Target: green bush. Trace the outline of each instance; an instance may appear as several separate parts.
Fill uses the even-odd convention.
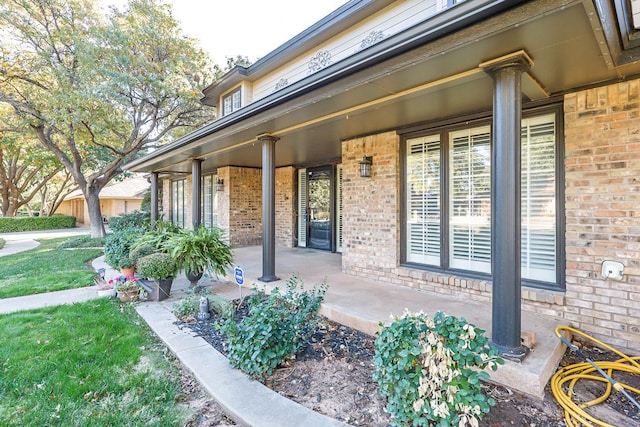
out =
[[[57,229],[74,228],[76,225],[76,218],[72,216],[58,215],[53,215],[46,217],[24,217],[18,218],[4,217],[0,218],[0,233],[45,230]]]
[[[130,258],[130,252],[133,244],[145,231],[144,229],[134,228],[124,228],[106,235],[104,251],[105,257],[105,262],[114,268],[131,267],[135,265]]]
[[[0,249],[3,249],[5,245],[5,243],[6,243],[4,239],[0,238]]]
[[[177,271],[177,267],[172,257],[166,253],[151,253],[151,254],[138,258],[136,264],[136,269],[141,276],[149,279],[158,280],[173,277]]]
[[[135,211],[133,212],[113,217],[109,219],[109,228],[114,232],[120,231],[126,229],[132,229],[149,230],[151,229],[150,222],[150,214],[146,212]]]
[[[478,425],[478,419],[482,418],[496,402],[481,393],[481,379],[488,379],[489,375],[481,369],[489,367],[493,370],[505,362],[498,356],[498,351],[484,335],[484,331],[466,322],[464,318],[459,319],[437,311],[433,319],[422,313],[414,314],[406,313],[378,333],[375,341],[374,370],[373,378],[380,385],[380,394],[387,399],[387,410],[393,417],[392,424],[398,426],[436,426],[440,427]]]
[[[156,248],[149,244],[145,244],[139,245],[137,243],[140,238],[138,238],[133,244],[130,249],[129,258],[134,266],[136,265],[139,259],[146,256],[157,252]]]
[[[287,289],[283,295],[277,287],[267,297],[263,291],[255,290],[248,300],[250,310],[248,315],[238,323],[234,318],[232,310],[228,311],[220,330],[228,336],[227,356],[232,366],[239,368],[254,379],[269,375],[287,357],[295,354],[303,347],[315,330],[318,319],[317,312],[326,292],[327,287],[324,283],[319,287],[305,292],[301,279],[294,275],[287,282]]]
[[[71,238],[58,245],[58,249],[79,248],[100,248],[105,245],[106,239],[104,238],[94,238],[89,235],[80,236]]]

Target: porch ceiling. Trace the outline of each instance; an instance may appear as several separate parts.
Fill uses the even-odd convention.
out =
[[[203,171],[211,171],[226,165],[261,167],[261,149],[255,135],[269,133],[281,139],[276,145],[276,166],[318,163],[341,158],[341,140],[389,129],[481,111],[491,111],[493,80],[479,68],[479,64],[522,49],[535,61],[531,73],[523,78],[523,92],[527,101],[537,100],[595,83],[640,73],[640,63],[614,68],[592,1],[564,2],[556,0],[530,2],[441,39],[345,77],[248,118],[136,167],[137,171],[190,172],[192,158],[203,158]]]

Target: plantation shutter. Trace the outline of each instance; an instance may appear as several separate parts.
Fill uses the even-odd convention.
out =
[[[298,221],[297,219],[298,226],[298,247],[306,247],[307,241],[307,173],[306,169],[298,169]]]
[[[450,200],[449,259],[451,267],[474,271],[490,273],[491,269],[491,177],[490,173],[491,151],[491,135],[489,126],[463,130],[450,133]]]
[[[342,252],[343,243],[342,234],[343,229],[342,206],[342,164],[337,164],[336,195],[336,224],[337,246],[336,251],[340,253]]]
[[[522,264],[521,269],[523,278],[548,282],[556,282],[556,212],[555,147],[555,114],[551,114],[543,116],[522,120],[522,132],[521,169],[522,211],[521,252]]]
[[[440,266],[441,245],[440,172],[440,159],[441,153],[439,135],[433,135],[408,140],[407,161],[407,243],[407,261]]]

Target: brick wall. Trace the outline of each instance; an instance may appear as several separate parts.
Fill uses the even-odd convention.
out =
[[[224,194],[219,194],[219,214],[220,226],[228,231],[229,239],[231,246],[239,247],[244,246],[260,245],[262,238],[262,177],[260,169],[228,166],[230,167],[218,168],[218,177],[224,179],[225,187]]]
[[[297,214],[296,209],[296,194],[295,190],[296,180],[296,169],[293,167],[285,167],[276,169],[275,182],[275,223],[276,245],[287,247],[295,247],[295,231]]]
[[[343,186],[343,255],[342,268],[345,273],[376,278],[383,276],[389,276],[389,272],[396,267],[399,256],[399,198],[398,194],[399,182],[399,137],[394,131],[342,142]],[[373,156],[372,176],[368,178],[360,178],[359,163],[364,155]]]
[[[566,304],[564,316],[578,327],[609,343],[640,350],[640,79],[565,95],[566,191],[566,257]],[[623,281],[604,280],[601,274],[601,265],[604,260],[615,260],[625,265]]]

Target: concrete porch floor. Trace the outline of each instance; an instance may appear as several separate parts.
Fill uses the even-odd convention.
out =
[[[487,336],[491,337],[491,304],[446,296],[347,275],[341,272],[341,255],[318,250],[299,248],[276,248],[276,274],[281,280],[265,284],[257,280],[262,274],[262,247],[234,248],[234,265],[243,268],[245,279],[244,289],[251,289],[254,284],[271,288],[284,286],[287,279],[295,273],[299,274],[307,288],[320,283],[325,279],[329,287],[320,311],[328,318],[372,335],[379,329],[378,322],[389,323],[391,316],[400,316],[406,308],[413,312],[422,311],[431,315],[438,311],[464,318],[486,331]],[[522,328],[537,334],[537,341],[530,353],[522,363],[508,361],[495,372],[490,372],[492,381],[535,397],[542,399],[544,395],[544,388],[555,371],[566,348],[555,335],[555,327],[566,323],[556,319],[522,311]],[[234,282],[234,274],[229,274],[225,279]]]

